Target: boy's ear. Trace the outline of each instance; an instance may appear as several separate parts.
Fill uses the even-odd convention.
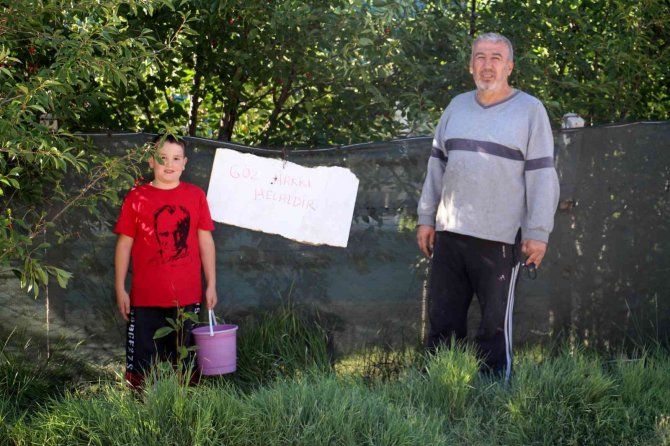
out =
[[[184,157],[184,166],[187,164],[188,160],[188,158],[186,157]]]

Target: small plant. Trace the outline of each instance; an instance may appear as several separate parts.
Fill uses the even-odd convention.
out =
[[[174,335],[175,348],[176,356],[175,365],[182,378],[191,375],[190,371],[193,367],[192,358],[198,346],[187,344],[187,338],[190,334],[190,329],[195,325],[200,323],[197,313],[186,311],[183,307],[178,307],[176,318],[166,318],[167,325],[156,330],[153,339],[160,339],[169,336]]]

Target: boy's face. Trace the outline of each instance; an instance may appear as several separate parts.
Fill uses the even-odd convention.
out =
[[[179,184],[180,177],[185,167],[187,159],[184,154],[184,150],[182,146],[172,142],[166,141],[161,148],[157,150],[156,157],[149,160],[149,164],[154,173],[154,180],[152,184],[156,187],[160,188],[169,189],[175,187]]]

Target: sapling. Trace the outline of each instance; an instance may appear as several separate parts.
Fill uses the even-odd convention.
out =
[[[188,361],[190,355],[194,353],[197,349],[197,345],[187,345],[186,338],[191,327],[200,323],[198,314],[193,312],[186,311],[181,307],[177,307],[177,318],[166,318],[167,325],[156,330],[153,339],[158,339],[163,338],[173,333],[175,334],[175,351],[177,355],[175,366],[180,376],[180,381],[186,376],[191,376],[190,371],[194,365]]]

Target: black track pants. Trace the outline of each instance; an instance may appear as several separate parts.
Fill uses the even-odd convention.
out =
[[[133,387],[141,387],[145,375],[155,361],[167,361],[175,363],[178,356],[177,347],[177,333],[173,332],[164,337],[157,339],[152,338],[157,330],[168,325],[167,318],[177,319],[179,309],[175,307],[166,308],[158,307],[131,307],[127,328],[126,349],[126,378]],[[180,339],[179,344],[188,347],[194,344],[191,332],[194,324],[190,321],[184,321],[184,332],[179,333]],[[200,303],[184,306],[184,311],[198,314],[200,310]],[[186,359],[186,363],[194,361],[194,353],[190,352]]]
[[[485,369],[508,379],[512,369],[512,316],[514,301],[514,293],[520,267],[519,245],[506,244],[438,230],[434,247],[429,285],[429,316],[430,328],[427,340],[427,347],[432,350],[442,343],[448,345],[453,337],[458,341],[467,337],[467,314],[473,295],[477,295],[481,311],[481,321],[475,337],[475,342],[484,361]]]

